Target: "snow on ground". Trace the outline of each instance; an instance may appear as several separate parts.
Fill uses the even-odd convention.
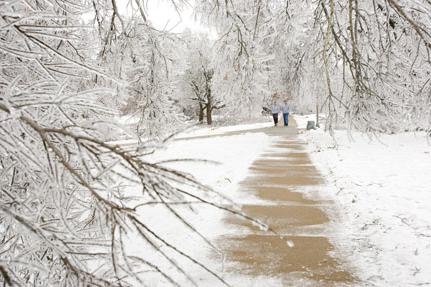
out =
[[[227,126],[198,128],[179,134],[178,137],[192,138],[195,137],[210,136],[221,135],[227,132],[233,132],[249,130],[271,127],[273,125],[272,122],[266,121],[268,122],[259,123],[247,124]]]
[[[215,135],[213,129],[204,128],[193,132],[191,137],[186,133],[168,143],[164,149],[159,150],[144,159],[155,162],[173,159],[187,159],[182,162],[172,162],[165,165],[178,170],[189,173],[202,183],[213,188],[217,192],[236,201],[239,195],[237,191],[239,182],[246,177],[250,165],[271,143],[272,139],[264,133],[247,133],[244,129],[256,129],[261,128],[263,124],[217,128]],[[141,218],[155,231],[186,253],[203,262],[217,272],[221,273],[223,269],[223,262],[219,260],[214,260],[218,251],[211,248],[203,240],[184,225],[164,207],[160,206],[148,206],[138,210]],[[223,233],[223,218],[226,213],[207,205],[195,204],[193,212],[188,206],[174,206],[175,211],[180,214],[200,232],[212,241],[219,235]],[[219,282],[206,272],[189,261],[176,255],[167,248],[161,246],[162,250],[176,257],[175,261],[200,280],[198,286],[220,286]],[[148,252],[148,248],[142,241],[132,237],[128,247],[130,252],[143,255],[145,259],[165,268],[171,264],[153,252]],[[223,131],[241,131],[245,132],[239,135],[221,136]],[[165,286],[159,280],[161,278],[154,278],[154,286]],[[174,277],[179,282],[186,282],[182,275],[178,274]],[[167,270],[171,274],[176,272],[174,267]],[[201,161],[192,161],[188,159],[198,159]],[[193,138],[198,134],[200,138]]]
[[[364,283],[360,286],[431,286],[431,146],[424,133],[405,133],[393,135],[384,135],[371,139],[367,134],[335,130],[335,140],[319,129],[314,131],[303,131],[301,137],[309,143],[310,157],[328,181],[327,192],[335,201],[339,207],[343,221],[334,240],[346,253],[352,264],[358,268],[357,274]],[[314,120],[314,116],[295,116],[299,127],[305,128],[307,120]]]
[[[210,186],[228,196],[236,190],[238,182],[244,179],[251,164],[270,143],[270,137],[262,133],[250,133],[244,132],[243,134],[228,136],[221,136],[227,132],[251,130],[271,126],[271,123],[257,124],[230,126],[215,128],[204,128],[198,129],[189,133],[178,135],[178,139],[171,142],[164,149],[157,152],[148,159],[155,161],[161,161],[174,158],[180,158],[206,160],[211,162],[206,163],[198,162],[179,162],[169,166],[192,174],[201,182]]]

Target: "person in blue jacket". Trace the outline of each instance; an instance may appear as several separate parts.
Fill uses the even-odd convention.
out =
[[[281,110],[283,114],[284,126],[288,126],[289,111],[290,111],[288,103],[288,101],[286,98],[283,102],[283,106],[282,104]]]

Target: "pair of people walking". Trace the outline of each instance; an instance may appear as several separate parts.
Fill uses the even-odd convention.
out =
[[[284,126],[288,126],[289,112],[290,111],[287,100],[284,100],[282,104],[278,104],[278,103],[274,101],[271,107],[271,111],[273,116],[274,124],[274,126],[277,126],[278,124],[279,113],[281,112],[283,116]]]

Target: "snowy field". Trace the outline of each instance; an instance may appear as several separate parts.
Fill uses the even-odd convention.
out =
[[[334,242],[347,254],[357,275],[364,283],[360,286],[431,286],[431,145],[424,133],[405,133],[393,135],[382,135],[371,140],[369,136],[357,132],[335,131],[335,140],[321,130],[303,131],[301,137],[309,143],[310,156],[328,182],[327,193],[337,203],[342,220]],[[298,127],[305,128],[307,119],[314,120],[312,116],[297,116]]]
[[[239,132],[247,130],[251,130],[269,127],[273,126],[273,122],[268,121],[260,123],[245,124],[239,125],[234,125],[215,127],[198,127],[185,132],[181,133],[176,137],[181,138],[187,138],[200,137],[211,136],[222,135],[228,132]]]
[[[183,162],[180,161],[168,166],[191,174],[199,181],[206,185],[208,185],[227,196],[236,190],[238,182],[245,178],[250,165],[271,142],[269,137],[263,133],[247,133],[246,130],[252,130],[272,126],[271,122],[261,123],[220,127],[211,128],[209,127],[198,128],[178,135],[164,147],[145,159],[153,161],[161,161],[174,158],[187,160]],[[222,136],[225,132],[245,132],[237,135]],[[194,159],[199,160],[195,162],[188,161]],[[204,160],[209,162],[200,162]]]

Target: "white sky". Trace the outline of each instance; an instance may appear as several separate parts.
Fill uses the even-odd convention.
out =
[[[165,30],[173,32],[182,32],[187,28],[194,32],[213,34],[211,33],[209,28],[204,26],[197,21],[194,16],[192,7],[188,6],[182,8],[179,15],[174,6],[170,2],[169,0],[149,0],[146,9],[149,19],[155,28],[159,30]],[[122,15],[123,14],[131,13],[131,9],[137,9],[130,7],[130,0],[116,0]],[[194,5],[194,1],[189,1],[190,5]]]

